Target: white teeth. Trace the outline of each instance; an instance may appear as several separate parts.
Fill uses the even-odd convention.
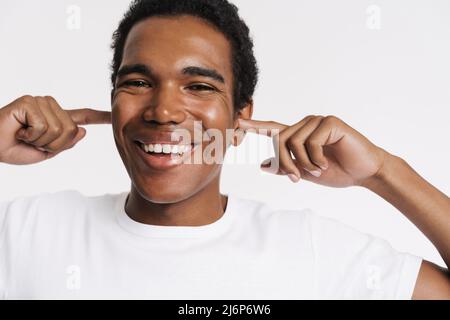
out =
[[[154,152],[157,153],[161,153],[162,151],[162,145],[158,144],[154,145]]]
[[[192,147],[192,145],[181,145],[159,144],[152,144],[146,145],[142,144],[142,146],[145,151],[145,152],[171,154],[171,153],[176,154],[182,154],[191,151]]]
[[[163,153],[168,154],[172,153],[171,152],[171,148],[172,149],[170,145],[163,145]]]

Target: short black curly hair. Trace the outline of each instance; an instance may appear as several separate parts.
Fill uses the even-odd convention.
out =
[[[232,52],[233,84],[233,101],[235,113],[251,101],[258,79],[258,69],[255,57],[253,51],[253,42],[250,36],[248,26],[239,16],[237,7],[226,0],[134,0],[131,4],[129,9],[125,14],[113,36],[113,42],[111,46],[114,52],[113,59],[111,67],[112,71],[111,79],[114,93],[116,79],[119,67],[122,61],[125,42],[130,31],[135,24],[145,19],[155,16],[167,16],[190,15],[204,19],[215,27],[226,36],[231,45]]]

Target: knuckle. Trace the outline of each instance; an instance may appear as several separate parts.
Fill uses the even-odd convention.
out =
[[[286,142],[290,147],[296,147],[298,145],[303,145],[305,141],[305,140],[302,136],[298,135],[294,135],[294,136],[289,137]]]
[[[78,132],[78,128],[75,124],[71,124],[67,126],[67,131],[69,134],[70,135],[74,135]]]
[[[318,147],[320,143],[318,142],[316,138],[312,137],[308,139],[305,142],[305,146],[309,148],[313,148]]]
[[[34,98],[35,100],[40,106],[47,105],[47,101],[44,97],[40,96],[37,96]]]
[[[34,97],[30,95],[25,95],[21,97],[20,96],[19,100],[24,103],[26,104],[30,104],[34,101]]]
[[[59,126],[53,126],[49,129],[50,133],[50,134],[55,135],[61,135],[62,131],[63,131],[61,127]]]
[[[317,117],[316,115],[315,120],[317,120],[318,125],[319,124],[326,118],[324,116],[320,115],[318,116]]]
[[[45,122],[41,121],[34,123],[33,126],[36,131],[40,132],[44,132],[48,130],[48,126]]]
[[[51,96],[44,96],[44,100],[45,99],[48,101],[55,103],[57,103],[57,101]]]
[[[340,120],[340,119],[333,115],[329,115],[325,117],[324,116],[324,121],[331,123],[334,123]]]

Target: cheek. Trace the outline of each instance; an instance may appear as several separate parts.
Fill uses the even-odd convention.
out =
[[[132,97],[124,95],[119,93],[114,99],[112,105],[112,124],[114,135],[117,139],[122,140],[126,125],[135,117],[142,103],[138,97]]]
[[[226,151],[231,141],[229,136],[227,136],[227,129],[233,128],[233,111],[228,98],[216,95],[214,96],[200,98],[187,98],[184,102],[187,111],[195,121],[200,121],[203,127],[203,131],[208,131],[203,133],[203,138],[207,140],[204,144],[203,153],[202,157],[219,156],[218,161],[222,161],[221,156],[225,156]],[[209,171],[216,166],[207,166]],[[207,161],[207,163],[211,163],[211,161]]]
[[[126,120],[132,117],[142,104],[142,103],[138,97],[134,97],[129,95],[121,94],[119,93],[114,99],[112,105],[112,114],[115,115],[118,119],[122,119]]]
[[[209,129],[217,129],[223,132],[228,128],[233,125],[232,120],[232,110],[229,104],[226,100],[216,96],[208,99],[207,98],[188,101],[186,101],[187,111],[193,116],[196,121],[202,121],[203,128],[206,130]]]

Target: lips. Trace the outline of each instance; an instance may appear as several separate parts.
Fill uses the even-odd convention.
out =
[[[194,141],[196,137],[190,130],[184,129],[180,129],[173,131],[157,131],[149,132],[149,131],[134,135],[132,138],[133,141],[138,142],[145,145],[156,144],[164,145],[185,144],[193,144],[191,143],[199,144],[203,141]],[[203,134],[199,133],[200,140]]]
[[[138,132],[135,134],[129,134],[135,147],[135,150],[138,156],[138,161],[143,164],[147,169],[149,168],[155,171],[164,171],[176,167],[185,163],[194,153],[198,146],[202,144],[201,140],[197,142],[193,140],[203,137],[201,133],[197,135],[192,134],[190,130],[181,128],[174,130],[155,130],[147,129],[144,131]],[[179,151],[186,151],[184,152],[177,152]]]

